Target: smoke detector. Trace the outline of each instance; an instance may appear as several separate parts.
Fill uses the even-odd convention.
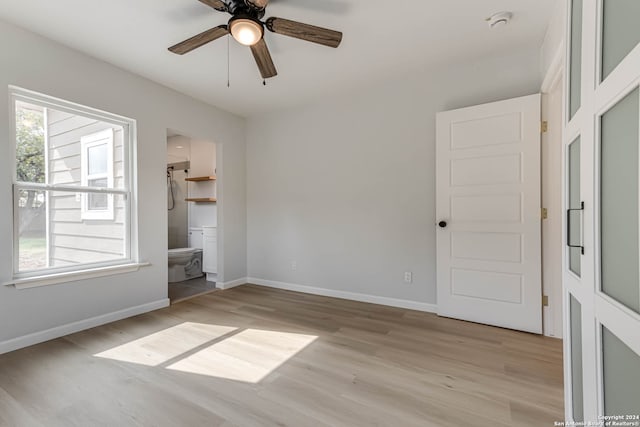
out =
[[[513,16],[512,12],[500,12],[494,14],[488,18],[486,18],[486,21],[490,27],[493,29],[506,26],[509,23]]]

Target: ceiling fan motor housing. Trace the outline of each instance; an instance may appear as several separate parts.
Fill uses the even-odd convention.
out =
[[[255,5],[249,0],[226,0],[228,12],[234,16],[239,15],[243,15],[248,16],[252,18],[259,19],[263,18],[265,14],[265,8],[263,7],[261,8]]]

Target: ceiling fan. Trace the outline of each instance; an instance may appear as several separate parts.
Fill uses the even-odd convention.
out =
[[[232,16],[227,25],[221,25],[210,29],[168,48],[171,52],[182,55],[230,33],[237,42],[250,47],[263,79],[271,78],[277,75],[277,71],[271,57],[269,50],[263,37],[265,27],[272,32],[335,48],[339,46],[342,40],[342,33],[324,28],[276,17],[271,17],[262,22],[269,0],[198,0],[218,11],[230,13]]]

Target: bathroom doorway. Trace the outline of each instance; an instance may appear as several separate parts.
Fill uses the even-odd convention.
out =
[[[216,290],[217,272],[217,188],[216,163],[216,143],[195,139],[176,131],[168,130],[167,135],[167,175],[168,245],[168,293],[172,304]]]

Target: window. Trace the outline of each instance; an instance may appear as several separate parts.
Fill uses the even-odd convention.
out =
[[[137,251],[132,246],[133,205],[131,156],[135,131],[135,121],[16,88],[11,88],[12,111],[14,116],[13,140],[15,144],[14,207],[14,275],[16,279],[46,276],[56,273],[82,271],[137,262]]]
[[[114,184],[113,175],[113,129],[110,128],[103,131],[93,134],[81,137],[81,184],[86,187],[105,188],[112,188]],[[83,195],[82,200],[82,219],[113,220],[114,216],[113,196],[105,193],[88,193]]]

